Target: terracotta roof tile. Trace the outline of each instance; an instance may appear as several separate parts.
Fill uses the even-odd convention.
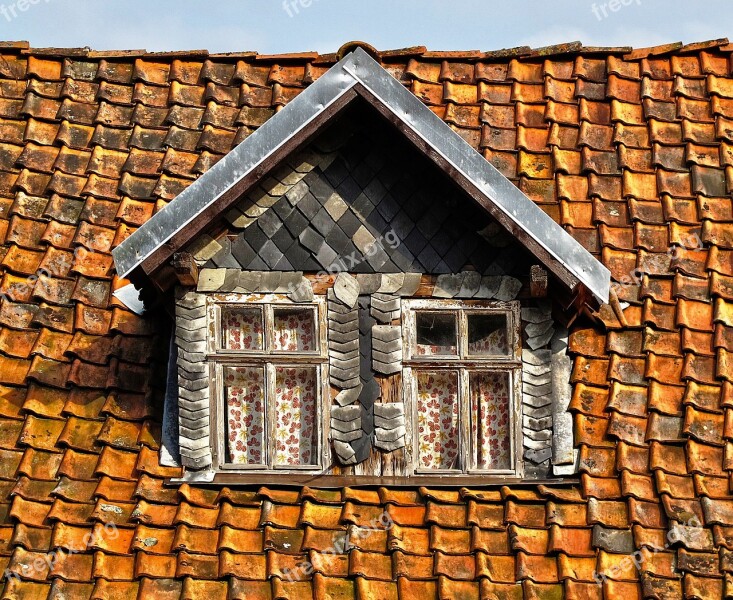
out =
[[[548,549],[549,531],[545,529],[522,528],[512,524],[509,529],[509,537],[511,546],[514,551],[523,551],[532,554],[543,555],[547,553]]]
[[[733,548],[725,504],[730,488],[727,415],[733,399],[729,376],[733,254],[728,225],[733,219],[728,193],[733,185],[733,110],[729,47],[717,42],[683,47],[679,44],[632,51],[564,46],[536,52],[563,54],[541,59],[526,48],[482,55],[429,53],[423,48],[381,55],[391,71],[491,161],[608,265],[618,280],[639,268],[642,281],[618,289],[625,321],[606,317],[607,332],[588,324],[573,325],[573,410],[582,481],[565,489],[529,490],[386,489],[303,490],[211,490],[162,484],[181,471],[159,465],[155,394],[146,394],[157,352],[149,322],[132,315],[109,292],[124,284],[111,278],[109,250],[331,65],[335,57],[310,54],[282,57],[118,54],[2,49],[0,123],[0,224],[3,292],[14,291],[0,306],[0,397],[2,476],[14,495],[7,509],[16,531],[0,553],[12,562],[17,551],[46,552],[53,532],[87,531],[106,506],[121,526],[116,540],[103,536],[98,522],[95,550],[58,567],[65,580],[8,582],[5,595],[88,597],[354,597],[520,597],[680,597],[721,597],[723,581],[713,558],[717,546]],[[641,573],[619,566],[623,557],[603,549],[595,566],[590,525],[632,534],[643,555]],[[666,544],[667,521],[690,513],[713,528],[686,532],[678,553],[649,551]],[[295,555],[311,561],[316,574],[302,582],[263,578],[289,565]],[[347,555],[323,552],[348,538],[360,573],[349,579]],[[396,526],[369,536],[357,535],[386,509]],[[24,278],[39,268],[48,270],[32,288],[22,289]],[[594,569],[609,577],[601,587],[592,582]]]
[[[423,506],[396,506],[392,504],[387,506],[387,513],[393,521],[399,525],[403,525],[407,526],[414,525],[422,525],[426,519],[426,508]],[[350,520],[355,519],[355,515],[352,511],[356,508],[347,504],[344,510],[344,520],[348,519]],[[369,512],[378,516],[378,511],[373,510]],[[364,519],[365,524],[370,519]]]

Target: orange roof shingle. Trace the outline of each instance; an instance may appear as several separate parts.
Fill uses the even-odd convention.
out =
[[[33,49],[24,44],[0,45],[0,494],[0,558],[9,571],[3,597],[147,598],[334,597],[352,598],[477,597],[719,597],[730,592],[733,463],[729,456],[733,404],[728,352],[733,340],[732,284],[733,96],[732,47],[723,41],[635,50],[582,48],[579,44],[491,53],[438,53],[419,48],[376,54],[386,68],[610,268],[619,285],[617,311],[600,311],[604,325],[577,324],[572,335],[575,434],[580,453],[580,483],[569,488],[433,489],[210,489],[162,484],[179,472],[158,463],[165,348],[160,325],[130,313],[111,293],[128,283],[115,276],[110,251],[333,64],[338,56],[310,53],[286,56],[117,53]],[[385,512],[393,526],[387,531],[365,529]],[[81,550],[47,564],[47,553],[73,547]],[[623,560],[636,549],[641,551],[640,568]],[[674,544],[657,553],[672,531],[680,533]]]

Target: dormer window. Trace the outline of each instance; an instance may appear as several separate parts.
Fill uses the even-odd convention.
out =
[[[167,423],[178,422],[178,447],[167,443],[171,457],[180,456],[187,480],[257,482],[262,473],[288,473],[299,481],[312,481],[314,475],[373,479],[460,476],[478,479],[544,478],[575,472],[565,333],[552,316],[555,307],[571,318],[587,304],[592,308],[608,299],[609,271],[537,206],[379,65],[358,50],[333,67],[115,249],[115,259],[120,275],[153,280],[163,292],[176,282],[176,325],[166,402]]]

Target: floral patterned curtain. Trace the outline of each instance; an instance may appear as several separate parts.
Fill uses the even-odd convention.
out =
[[[262,314],[260,309],[225,309],[222,316],[223,324],[222,331],[224,348],[230,350],[239,350],[254,351],[263,349],[263,337]]]
[[[317,464],[318,447],[316,419],[317,377],[315,367],[276,367],[275,414],[275,447],[274,466]]]
[[[469,376],[473,446],[472,464],[475,468],[499,470],[511,468],[510,444],[509,393],[509,374],[504,372],[471,372]]]
[[[470,355],[506,355],[508,346],[506,331],[505,329],[497,329],[481,338],[468,342],[468,349]]]
[[[456,345],[444,346],[425,344],[418,344],[416,345],[417,355],[422,356],[432,356],[447,355],[452,356],[456,354]]]
[[[263,452],[263,442],[265,421],[264,398],[265,383],[264,376],[264,371],[262,367],[231,367],[226,369],[224,377],[227,408],[228,428],[228,446],[231,462],[241,464],[263,464],[265,458]]]
[[[288,309],[274,311],[274,330],[273,350],[278,351],[307,352],[316,350],[313,310],[297,310]]]
[[[479,313],[477,314],[469,314],[467,318],[468,324],[468,352],[472,355],[507,355],[509,351],[508,336],[508,326],[507,315],[500,313],[493,314]]]
[[[454,371],[437,371],[433,372],[419,371],[417,375],[418,453],[419,468],[430,469],[446,469],[459,468],[458,454],[459,432],[458,387],[458,373]]]

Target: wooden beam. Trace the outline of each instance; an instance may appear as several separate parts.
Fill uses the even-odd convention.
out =
[[[198,267],[193,257],[193,255],[187,252],[180,252],[174,254],[172,263],[179,283],[184,286],[196,286],[199,278],[199,272]]]
[[[543,298],[547,296],[548,290],[548,273],[541,265],[532,265],[530,269],[530,295],[534,298]]]
[[[505,486],[535,488],[539,485],[562,488],[562,487],[577,486],[580,481],[576,478],[556,478],[544,480],[532,480],[513,477],[484,475],[442,476],[417,475],[411,476],[383,476],[337,475],[329,474],[323,475],[305,474],[301,475],[289,473],[278,475],[278,484],[302,487],[306,486],[317,489],[329,489],[356,486],[378,486],[415,488],[421,486],[441,488],[446,487],[450,488],[467,487],[495,488]],[[212,481],[196,481],[194,477],[187,481],[185,474],[182,478],[171,478],[166,480],[166,485],[179,485],[187,482],[201,487],[242,486],[262,486],[263,474],[235,473],[217,472]],[[341,472],[348,472],[343,466]]]

